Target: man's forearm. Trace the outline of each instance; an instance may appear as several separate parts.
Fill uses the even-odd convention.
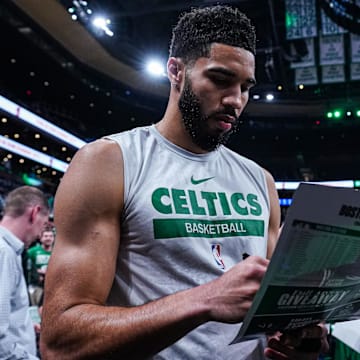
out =
[[[57,319],[55,314],[49,314],[49,320],[44,322],[42,329],[42,351],[43,359],[50,360],[59,358],[64,359],[79,359],[96,358],[100,359],[123,356],[134,359],[147,357],[160,351],[170,345],[201,324],[209,320],[209,313],[206,305],[196,299],[201,299],[202,287],[192,289],[180,292],[149,303],[145,305],[131,308],[109,307],[99,305],[83,304],[74,306],[63,312]]]

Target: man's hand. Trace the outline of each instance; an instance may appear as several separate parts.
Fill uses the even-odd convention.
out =
[[[40,268],[38,269],[37,270],[38,274],[41,275],[45,275],[46,271],[46,269]]]
[[[324,324],[315,325],[306,327],[282,334],[278,333],[270,337],[268,341],[268,346],[265,350],[265,354],[268,358],[278,360],[317,360],[320,353],[326,353],[329,349],[329,345],[327,339],[327,330]]]
[[[218,278],[203,286],[205,293],[202,297],[207,299],[206,301],[211,309],[211,320],[219,321],[229,323],[241,322],[252,304],[253,299],[259,288],[262,279],[268,266],[269,260],[256,256],[249,256],[246,260],[242,261]]]
[[[40,334],[41,330],[41,324],[39,323],[35,323],[34,325],[34,329],[36,334]]]

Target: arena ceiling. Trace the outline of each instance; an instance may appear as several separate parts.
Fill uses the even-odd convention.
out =
[[[69,0],[2,0],[0,4],[0,36],[2,47],[0,86],[1,94],[17,100],[67,130],[88,141],[105,134],[155,122],[160,118],[166,105],[169,86],[166,78],[154,79],[145,73],[145,61],[153,55],[166,61],[172,28],[180,13],[192,7],[210,5],[220,2],[208,0],[175,1],[171,0],[90,0],[86,2]],[[289,65],[292,60],[291,43],[286,40],[285,13],[284,1],[264,0],[230,0],[223,3],[238,7],[252,19],[258,34],[256,65],[257,85],[253,93],[261,96],[260,100],[251,99],[244,115],[244,125],[230,145],[235,150],[254,159],[274,173],[277,179],[302,179],[306,174],[315,179],[360,178],[360,154],[357,150],[357,139],[358,123],[330,124],[324,120],[325,113],[332,106],[360,103],[360,91],[359,82],[312,86],[300,91],[294,82],[294,72]],[[88,20],[80,12],[88,8],[110,19],[109,27],[115,35],[109,36],[93,28]],[[263,99],[268,92],[275,93],[275,101],[269,102]],[[77,20],[73,20],[68,8],[76,8]],[[71,158],[72,154],[64,154],[64,159]]]

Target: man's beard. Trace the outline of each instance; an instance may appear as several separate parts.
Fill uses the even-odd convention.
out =
[[[226,144],[231,134],[235,132],[238,126],[239,121],[238,120],[232,125],[232,129],[230,131],[217,135],[209,134],[207,127],[209,116],[205,116],[201,108],[200,100],[193,92],[190,80],[186,76],[184,87],[178,103],[185,127],[187,131],[196,145],[200,146],[200,148],[206,151],[212,151],[219,147],[222,144]],[[225,109],[223,113],[228,113]],[[233,116],[235,112],[231,110]]]

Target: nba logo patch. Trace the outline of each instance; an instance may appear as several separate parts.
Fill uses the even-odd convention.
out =
[[[219,244],[212,244],[212,253],[216,263],[219,268],[223,270],[225,269],[225,265],[221,257],[221,245]]]

